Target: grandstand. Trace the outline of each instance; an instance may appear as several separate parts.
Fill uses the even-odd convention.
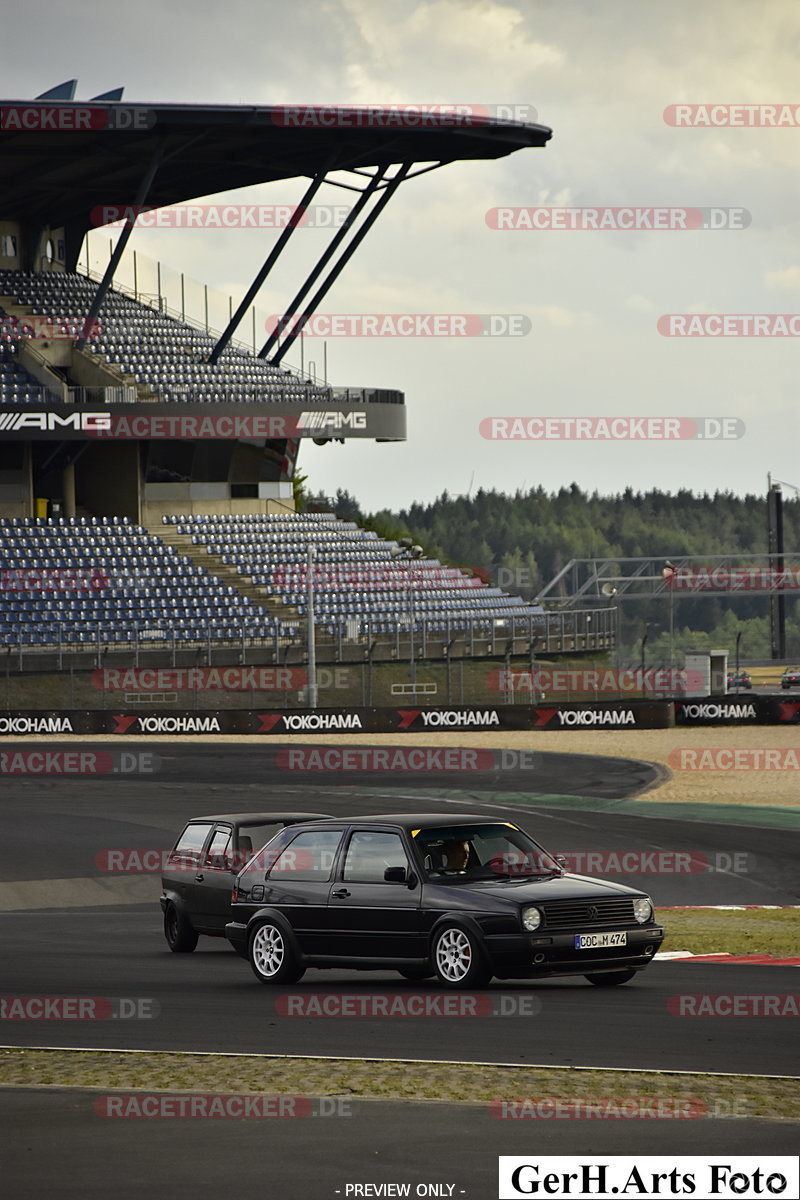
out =
[[[333,127],[293,127],[280,109],[167,105],[120,107],[119,100],[79,102],[44,98],[3,103],[0,140],[0,629],[5,645],[27,651],[154,645],[230,644],[271,647],[276,659],[282,644],[299,638],[308,614],[308,564],[314,551],[314,618],[321,635],[339,647],[419,636],[425,652],[447,654],[458,637],[471,651],[505,636],[518,653],[542,636],[543,611],[425,555],[405,562],[397,544],[326,513],[295,513],[293,479],[303,437],[327,444],[351,437],[388,441],[405,438],[405,401],[398,390],[329,386],[281,366],[285,346],[250,354],[234,342],[236,325],[292,236],[291,223],[272,247],[228,328],[219,334],[165,308],[161,298],[132,295],[114,279],[140,206],[159,207],[267,180],[307,177],[306,204],[323,182],[347,187],[359,195],[350,214],[286,312],[301,319],[315,308],[398,185],[454,159],[494,158],[547,142],[551,132],[542,126],[497,120],[425,122],[420,128],[381,120],[378,109]],[[102,279],[79,273],[81,245],[108,193],[136,200]]]
[[[216,339],[173,317],[163,314],[112,289],[108,290],[82,354],[87,360],[83,373],[95,366],[98,386],[107,384],[109,371],[115,383],[133,385],[138,399],[170,403],[190,401],[194,403],[260,403],[265,400],[322,403],[332,400],[331,390],[305,382],[291,372],[235,350],[227,350],[214,365],[207,362]],[[0,271],[0,302],[4,345],[13,350],[20,340],[55,341],[77,338],[97,287],[88,277],[64,272],[47,274]],[[55,375],[48,394],[56,397],[63,386]],[[27,402],[39,402],[36,392]],[[11,315],[24,309],[24,317]]]

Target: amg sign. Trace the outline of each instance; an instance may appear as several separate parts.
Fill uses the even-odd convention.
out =
[[[138,403],[117,401],[93,405],[91,409],[65,403],[22,408],[0,405],[0,436],[5,440],[72,440],[95,439],[99,441],[226,440],[256,439],[279,442],[289,438],[336,439],[365,438],[388,442],[406,439],[405,404],[395,399],[383,400],[384,395],[394,396],[400,394],[358,391],[365,399],[309,408],[307,401],[273,400],[206,404],[191,401]]]
[[[319,410],[301,412],[297,418],[299,430],[341,430],[346,428],[357,429],[367,429],[367,416],[366,412],[353,411],[349,412]]]
[[[58,412],[50,411],[22,412],[0,412],[0,433],[22,432],[27,430],[45,432],[57,432],[61,430],[68,430],[96,434],[109,431],[111,427],[111,415],[107,413],[98,413],[77,411],[66,413],[62,416]]]

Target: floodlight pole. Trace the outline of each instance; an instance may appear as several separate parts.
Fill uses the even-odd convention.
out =
[[[412,698],[416,702],[417,690],[417,682],[415,648],[415,618],[414,595],[414,581],[411,575],[411,557],[407,562],[407,574],[409,598],[410,626],[410,679],[412,686]]]
[[[316,546],[310,544],[307,551],[307,631],[308,665],[307,700],[309,707],[316,708],[318,704],[318,690],[316,674],[316,656],[314,610],[314,566],[316,555]]]
[[[407,565],[407,590],[410,626],[409,631],[410,642],[409,657],[409,667],[413,698],[416,699],[417,693],[417,682],[415,648],[415,622],[414,585],[411,575],[411,562],[423,556],[422,546],[412,544],[412,538],[404,537],[398,542],[398,549],[392,552],[392,557],[396,559],[404,559]]]

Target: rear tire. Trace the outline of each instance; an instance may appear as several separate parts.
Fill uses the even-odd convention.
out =
[[[434,936],[431,958],[437,979],[446,987],[462,990],[484,986],[493,976],[485,960],[482,948],[475,934],[459,925],[449,924],[441,927]]]
[[[632,979],[637,972],[634,970],[630,969],[613,972],[590,974],[585,975],[585,978],[594,985],[600,987],[608,987],[621,985],[626,983]]]
[[[195,950],[198,940],[198,935],[186,916],[178,909],[174,903],[169,903],[165,911],[164,918],[164,934],[171,951],[175,953],[189,953]]]
[[[305,967],[299,963],[285,931],[281,926],[273,921],[266,921],[256,927],[249,938],[248,949],[248,957],[253,971],[257,979],[264,984],[279,984],[294,983],[300,980],[305,972]]]

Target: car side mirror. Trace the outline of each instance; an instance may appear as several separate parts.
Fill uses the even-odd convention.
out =
[[[555,855],[555,861],[562,870],[566,870],[567,860],[566,856],[562,855]]]
[[[392,883],[407,883],[407,875],[406,868],[401,866],[387,867],[384,872],[384,881]]]

